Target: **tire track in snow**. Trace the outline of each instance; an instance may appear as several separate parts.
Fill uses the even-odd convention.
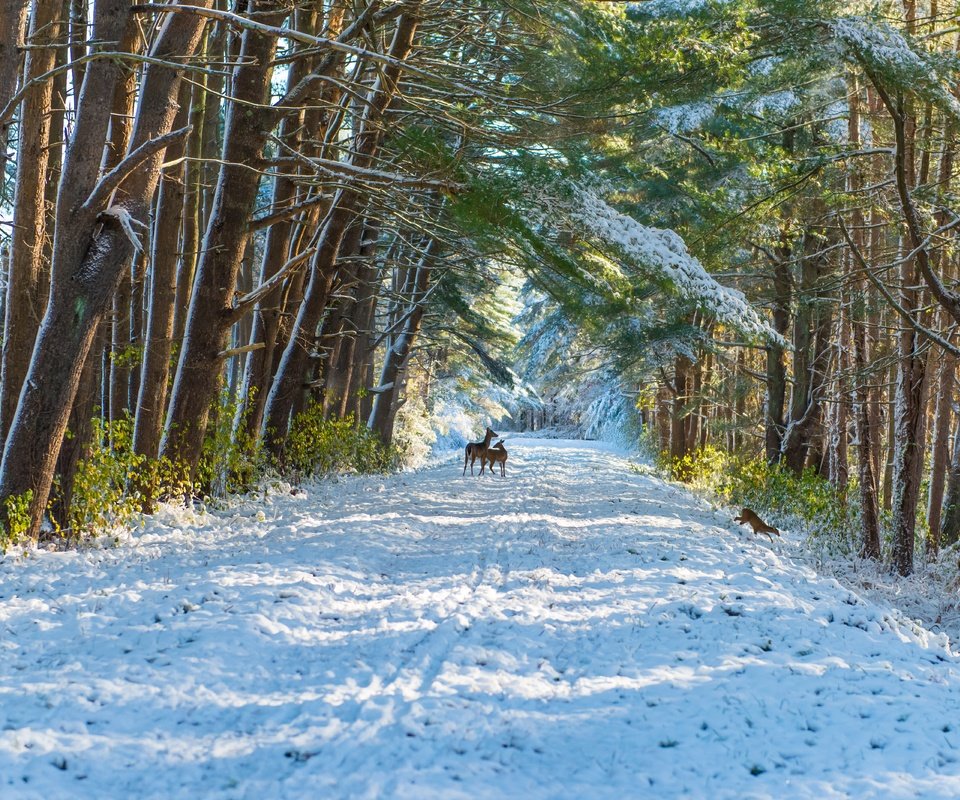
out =
[[[959,673],[935,638],[755,542],[678,489],[629,470],[624,459],[590,443],[519,442],[512,446],[508,477],[462,477],[456,461],[414,474],[321,483],[191,523],[181,511],[152,521],[144,533],[104,553],[45,554],[3,571],[0,648],[0,794],[14,798],[137,796],[147,798],[500,798],[822,798],[960,797]]]
[[[459,490],[461,507],[469,508],[475,518],[471,525],[428,540],[452,554],[469,545],[477,552],[469,569],[457,575],[439,594],[438,600],[456,601],[450,608],[436,617],[431,628],[397,652],[397,661],[375,677],[376,695],[358,705],[348,728],[340,735],[344,741],[369,734],[371,718],[375,720],[384,709],[384,698],[390,698],[388,713],[401,723],[415,714],[418,701],[432,693],[434,683],[456,648],[468,648],[476,636],[474,623],[494,610],[510,573],[510,546],[527,532],[514,522],[533,499],[547,466],[540,460],[534,460],[527,465],[515,462],[520,480],[511,482],[511,477],[451,475],[447,466],[428,471],[421,483],[403,505],[426,513],[437,498],[449,498]],[[395,786],[391,783],[379,789],[389,797]],[[348,769],[355,767],[348,756],[340,765]],[[522,494],[518,496],[513,492],[516,486],[523,486]]]

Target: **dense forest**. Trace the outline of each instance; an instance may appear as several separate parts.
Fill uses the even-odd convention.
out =
[[[123,0],[4,0],[0,6],[0,133],[4,138],[0,260],[4,277],[0,431],[4,441],[0,478],[5,539],[72,538],[172,497],[214,495],[246,488],[268,469],[290,475],[391,467],[422,452],[437,436],[466,436],[493,420],[514,427],[565,426],[587,436],[621,436],[651,448],[679,480],[724,473],[738,478],[724,490],[732,504],[775,486],[844,530],[851,554],[886,561],[902,574],[960,538],[960,415],[955,402],[960,318],[954,179],[960,122],[960,28],[955,3],[768,0],[649,0],[642,2],[439,0],[129,4]]]

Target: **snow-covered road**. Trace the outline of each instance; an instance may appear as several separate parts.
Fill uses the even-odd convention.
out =
[[[459,462],[388,478],[352,478],[239,505],[233,511],[208,515],[168,509],[115,549],[9,557],[0,564],[0,797],[6,798],[524,798],[960,798],[960,666],[940,638],[798,565],[677,489],[629,468],[626,458],[593,443],[517,439],[511,444],[506,479],[461,477]]]

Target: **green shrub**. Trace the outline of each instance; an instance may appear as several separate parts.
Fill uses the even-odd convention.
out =
[[[33,498],[33,490],[28,490],[21,494],[9,496],[5,500],[6,526],[0,529],[0,553],[5,552],[8,547],[18,544],[30,526],[30,517],[29,508]]]
[[[86,455],[77,465],[66,520],[60,520],[61,529],[54,520],[57,535],[78,541],[82,538],[115,525],[131,525],[145,511],[151,510],[157,500],[189,494],[191,487],[186,469],[165,458],[150,460],[133,450],[133,419],[128,415],[109,423],[96,416],[93,421],[90,444]],[[62,491],[58,479],[54,486],[54,496]]]
[[[780,465],[770,465],[762,458],[741,458],[710,445],[679,459],[671,459],[665,454],[658,457],[657,466],[675,479],[683,481],[699,492],[726,506],[749,507],[776,520],[783,526],[800,528],[821,548],[847,555],[855,554],[860,529],[859,508],[856,503],[848,503],[831,483],[810,469],[799,475]],[[855,480],[847,488],[847,496],[856,497],[858,492]]]
[[[353,414],[341,419],[324,419],[322,405],[316,402],[294,418],[285,449],[285,467],[299,476],[320,476],[343,472],[369,473],[384,472],[394,468],[399,461],[399,452],[394,448],[384,447],[375,433],[355,422]]]
[[[265,459],[262,447],[257,438],[249,433],[243,419],[251,405],[248,401],[241,410],[241,399],[230,399],[228,391],[224,388],[219,402],[213,412],[208,426],[196,475],[196,482],[199,488],[211,495],[220,497],[250,489],[265,470]]]

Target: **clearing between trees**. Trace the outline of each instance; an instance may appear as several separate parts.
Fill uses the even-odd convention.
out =
[[[4,798],[428,798],[721,798],[960,797],[960,668],[945,635],[927,632],[898,612],[874,604],[790,559],[791,534],[771,547],[686,493],[632,466],[626,456],[601,443],[510,438],[508,476],[463,477],[457,457],[416,473],[345,479],[276,492],[217,513],[164,507],[144,528],[112,548],[7,555],[0,565],[0,790]]]

